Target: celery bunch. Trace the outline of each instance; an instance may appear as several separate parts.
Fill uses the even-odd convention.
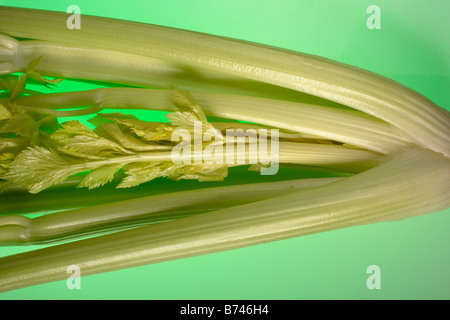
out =
[[[2,7],[0,13],[0,84],[4,94],[0,100],[0,184],[5,193],[15,188],[23,188],[33,194],[67,184],[93,190],[115,182],[117,188],[134,188],[160,177],[174,180],[225,181],[231,167],[246,166],[262,173],[271,163],[250,159],[261,159],[263,153],[249,136],[243,138],[245,148],[234,153],[236,139],[231,139],[232,151],[225,148],[221,158],[241,156],[242,162],[212,162],[213,152],[231,142],[226,130],[244,128],[259,133],[255,136],[279,148],[269,150],[281,165],[306,166],[326,169],[329,177],[225,186],[139,197],[31,218],[18,215],[0,216],[0,245],[39,244],[71,239],[75,241],[0,259],[0,292],[66,278],[67,265],[77,264],[85,275],[226,250],[330,230],[421,215],[448,208],[450,203],[450,117],[447,111],[410,89],[373,73],[319,57],[232,39],[154,25],[89,16],[83,18],[83,29],[73,33],[64,28],[65,14],[54,12]],[[116,83],[116,87],[84,91],[41,94],[26,87],[32,82],[55,87],[63,77]],[[178,129],[194,137],[189,154],[200,162],[174,163],[173,153],[179,142],[171,139]],[[145,121],[124,112],[134,109],[167,111],[168,122]],[[325,105],[300,100],[299,92],[326,99],[332,103]],[[90,127],[77,120],[59,121],[63,117],[74,117],[91,114]],[[196,144],[196,128],[205,139]],[[84,235],[96,235],[88,239],[76,240]],[[115,113],[101,112],[106,109],[117,109]]]

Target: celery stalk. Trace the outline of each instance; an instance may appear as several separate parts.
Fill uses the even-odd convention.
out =
[[[29,218],[18,215],[7,215],[0,218],[0,245],[19,245],[51,242],[87,234],[98,233],[119,228],[171,220],[205,211],[210,211],[266,199],[278,196],[306,188],[312,188],[337,181],[343,178],[325,178],[290,180],[277,182],[260,183],[223,187],[217,187],[177,192],[171,192],[160,195],[155,195],[122,201],[116,201],[101,205],[74,210],[63,211],[34,218]]]
[[[341,109],[304,103],[238,95],[201,92],[192,92],[206,115],[237,120],[248,121],[282,129],[309,134],[338,141],[380,153],[388,153],[399,148],[408,146],[410,143],[400,130],[380,120],[358,111]],[[40,111],[45,108],[61,109],[91,106],[93,109],[85,110],[89,113],[100,111],[107,108],[114,109],[136,109],[172,111],[176,110],[170,100],[171,93],[167,90],[132,88],[103,88],[78,92],[69,92],[41,95],[20,97],[15,100],[17,104],[26,107],[33,107]],[[76,115],[78,111],[68,111],[66,116]]]

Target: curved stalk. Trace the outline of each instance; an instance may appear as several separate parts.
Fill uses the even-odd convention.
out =
[[[30,40],[18,41],[11,37],[0,34],[0,74],[9,74],[19,72],[25,72],[30,61],[42,58],[36,70],[40,74],[46,76],[108,82],[125,85],[147,87],[165,88],[168,83],[173,83],[186,90],[196,91],[200,90],[205,91],[240,94],[297,100],[306,97],[295,91],[239,77],[206,70],[192,69],[174,62],[122,52],[83,46],[75,46],[36,40]]]
[[[192,92],[192,94],[204,111],[205,115],[244,121],[249,121],[281,129],[312,135],[353,145],[376,152],[385,154],[406,146],[410,144],[399,130],[384,122],[361,112],[295,102],[246,96],[201,92]],[[88,112],[97,112],[103,109],[116,109],[120,110],[135,109],[173,111],[178,109],[172,105],[170,90],[132,88],[105,88],[76,92],[48,94],[42,95],[19,97],[14,101],[19,105],[37,108],[63,109],[87,106],[96,106]],[[73,111],[76,115],[80,111]],[[65,115],[70,116],[71,112]]]
[[[44,243],[59,241],[88,234],[95,234],[107,231],[115,230],[120,227],[129,228],[138,224],[147,224],[176,219],[196,214],[200,212],[215,210],[230,207],[283,195],[300,189],[317,187],[343,179],[337,177],[333,178],[303,179],[277,182],[248,184],[233,186],[219,187],[168,193],[115,202],[91,207],[54,213],[34,218],[29,218],[18,215],[9,215],[0,217],[0,245],[16,245]]]

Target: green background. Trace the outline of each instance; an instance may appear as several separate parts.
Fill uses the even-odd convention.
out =
[[[0,299],[450,299],[450,232],[450,209],[443,211],[403,221],[376,224],[345,229],[204,256],[168,262],[91,276],[81,277],[81,290],[67,290],[65,280],[0,294]],[[450,58],[450,45],[448,38],[450,1],[378,1],[351,0],[329,1],[236,0],[218,1],[183,0],[117,1],[14,1],[0,0],[2,5],[65,11],[69,5],[76,4],[81,8],[81,13],[133,20],[182,28],[253,41],[319,55],[367,69],[399,81],[424,95],[441,106],[449,109]],[[374,4],[381,8],[381,30],[370,30],[366,27],[367,7]],[[366,287],[367,267],[374,264],[381,268],[381,290],[370,290]],[[10,248],[0,247],[0,256],[33,249],[16,247]],[[88,89],[94,85],[67,82],[71,89]]]

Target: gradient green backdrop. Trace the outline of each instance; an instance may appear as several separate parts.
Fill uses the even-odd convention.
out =
[[[67,290],[65,280],[0,294],[0,299],[450,299],[450,209],[444,211],[403,221],[377,224],[346,229],[199,257],[157,264],[92,276],[81,277],[81,290]],[[76,4],[81,8],[81,13],[133,20],[188,29],[258,42],[319,55],[364,68],[392,78],[416,90],[445,108],[449,109],[450,45],[448,40],[450,1],[364,0],[315,1],[299,0],[243,0],[211,1],[192,0],[62,1],[18,1],[0,0],[1,5],[65,11],[69,5]],[[381,8],[381,30],[370,30],[366,27],[367,7],[374,4]],[[381,290],[368,290],[366,268],[374,264],[381,268]],[[0,257],[33,248],[0,248]],[[94,85],[66,82],[74,90],[89,89]]]

